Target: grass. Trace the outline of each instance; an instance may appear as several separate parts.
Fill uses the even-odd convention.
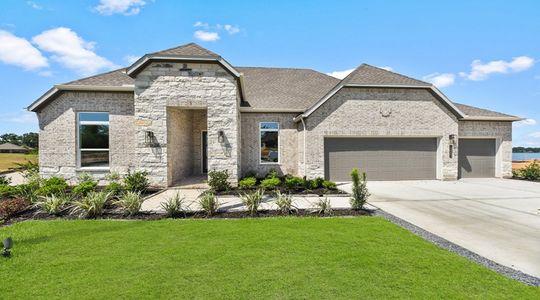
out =
[[[33,154],[10,153],[0,153],[0,172],[6,171],[10,169],[11,168],[15,168],[16,166],[17,168],[16,163],[24,163],[27,161],[37,162],[37,155]]]
[[[355,218],[285,218],[214,220],[111,221],[103,220],[86,220],[31,221],[0,228],[0,237],[12,236],[14,240],[13,256],[9,259],[0,257],[0,293],[4,299],[33,298],[79,299],[150,298],[215,298],[242,299],[265,298],[308,298],[344,299],[375,298],[460,298],[540,299],[540,289],[514,281],[427,242],[403,229],[377,217]]]

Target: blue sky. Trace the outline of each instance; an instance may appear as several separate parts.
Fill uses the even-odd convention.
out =
[[[37,120],[33,114],[24,112],[24,108],[53,85],[127,65],[135,58],[147,53],[194,41],[221,55],[235,66],[267,66],[311,68],[322,72],[340,75],[364,62],[417,78],[432,81],[452,100],[528,118],[514,126],[514,146],[540,146],[540,36],[539,1],[275,1],[199,1],[121,0],[45,1],[1,0],[0,8],[0,133],[38,131]]]

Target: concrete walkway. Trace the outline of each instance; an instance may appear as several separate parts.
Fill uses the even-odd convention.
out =
[[[24,184],[26,181],[21,172],[10,172],[12,173],[8,173],[1,175],[0,176],[5,176],[5,177],[10,179],[11,181],[10,185],[15,185]]]

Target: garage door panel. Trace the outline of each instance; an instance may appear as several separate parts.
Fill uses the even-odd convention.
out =
[[[459,175],[460,178],[470,178],[495,177],[495,168],[496,146],[495,139],[460,139],[458,151]]]
[[[436,179],[436,138],[325,138],[325,177],[335,181],[349,181],[352,168],[356,168],[367,173],[369,180],[396,180],[419,179]]]

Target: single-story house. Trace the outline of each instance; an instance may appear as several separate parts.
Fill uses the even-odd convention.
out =
[[[21,146],[10,143],[6,142],[8,143],[4,143],[0,144],[0,153],[29,153],[31,149]]]
[[[110,171],[125,173],[129,169],[147,170],[152,183],[159,186],[171,186],[193,177],[204,176],[209,170],[228,170],[233,184],[246,174],[254,172],[263,175],[272,169],[284,174],[292,174],[309,178],[322,177],[336,181],[347,181],[353,167],[366,171],[370,180],[393,180],[426,179],[455,180],[462,177],[511,177],[512,124],[518,117],[453,102],[432,84],[369,65],[363,64],[342,80],[308,69],[233,66],[222,57],[194,43],[185,45],[145,55],[128,67],[55,86],[29,106],[29,110],[37,113],[40,129],[39,171],[45,176],[59,175],[73,179],[81,172],[91,172],[102,177]]]

